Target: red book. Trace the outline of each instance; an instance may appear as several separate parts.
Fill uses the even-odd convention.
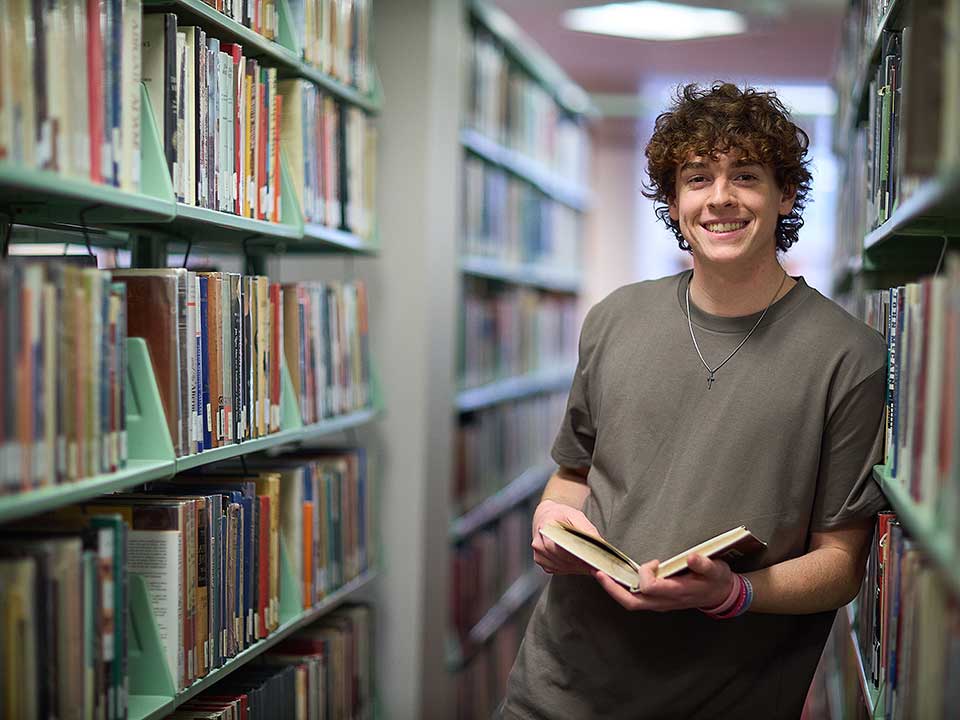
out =
[[[268,610],[270,603],[270,499],[268,495],[258,495],[257,499],[259,503],[258,540],[258,551],[257,624],[257,638],[263,638],[268,635],[267,625]]]
[[[88,126],[90,141],[90,180],[97,183],[102,183],[101,159],[104,136],[104,93],[103,47],[101,35],[101,0],[86,0],[88,91]]]
[[[277,432],[280,428],[281,368],[283,348],[282,333],[282,307],[283,303],[281,286],[278,282],[270,284],[271,332],[270,355],[270,374],[271,378],[270,391],[271,402],[270,423],[270,432]]]
[[[268,220],[268,209],[265,205],[264,189],[267,185],[266,150],[266,142],[268,134],[268,87],[265,78],[265,73],[261,73],[258,78],[258,110],[260,117],[257,145],[258,159],[257,165],[258,171],[256,180],[257,190],[257,219]]]
[[[313,525],[314,505],[312,501],[305,501],[303,505],[303,583],[304,591],[303,602],[305,610],[311,608],[314,602],[314,587],[313,574],[314,554]]]

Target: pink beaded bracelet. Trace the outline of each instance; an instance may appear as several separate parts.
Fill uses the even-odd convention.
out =
[[[735,595],[736,599],[734,603],[724,609],[723,605],[728,605],[729,598],[718,610],[708,609],[703,611],[712,618],[720,620],[737,617],[745,613],[749,608],[752,602],[753,596],[753,589],[749,579],[742,575],[738,574],[736,576],[738,582],[735,583]]]
[[[700,608],[701,611],[709,615],[715,615],[724,612],[732,607],[736,602],[740,592],[741,586],[735,574],[732,578],[731,587],[727,597],[718,605],[712,608]]]

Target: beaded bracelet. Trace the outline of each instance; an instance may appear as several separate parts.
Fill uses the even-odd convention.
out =
[[[736,603],[741,589],[741,586],[735,574],[732,578],[731,587],[727,597],[721,603],[714,607],[710,608],[698,608],[704,613],[710,615],[714,615],[726,612]]]
[[[743,575],[737,574],[738,584],[737,600],[732,606],[724,610],[710,612],[705,610],[704,612],[715,619],[722,620],[737,617],[745,613],[749,608],[752,603],[753,595],[752,583]]]

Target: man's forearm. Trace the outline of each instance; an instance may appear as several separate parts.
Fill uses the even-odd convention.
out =
[[[836,609],[850,602],[857,594],[862,576],[862,562],[844,550],[832,547],[822,547],[797,558],[782,562],[761,570],[745,574],[753,584],[754,598],[749,611],[753,612],[783,614],[807,614]]]
[[[586,481],[587,468],[581,469],[575,469],[560,467],[548,480],[541,497],[541,502],[548,500],[561,503],[582,510],[585,501],[590,491]]]

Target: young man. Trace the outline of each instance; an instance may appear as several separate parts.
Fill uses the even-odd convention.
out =
[[[795,242],[811,177],[806,168],[807,136],[791,120],[774,94],[718,84],[683,88],[670,111],[661,115],[646,151],[650,184],[645,194],[659,202],[658,213],[693,257],[694,271],[620,288],[588,312],[582,329],[578,364],[565,417],[551,454],[560,467],[548,483],[533,520],[534,559],[552,577],[535,610],[510,679],[502,712],[505,719],[797,718],[837,608],[852,600],[860,586],[874,515],[885,503],[870,474],[879,457],[885,380],[885,351],[881,337],[781,267],[777,256]],[[690,573],[667,580],[654,579],[657,559],[643,565],[640,592],[633,593],[583,564],[538,533],[543,524],[560,519],[606,538],[634,558],[663,558],[742,523],[768,544],[767,549],[733,564],[690,556]]]

